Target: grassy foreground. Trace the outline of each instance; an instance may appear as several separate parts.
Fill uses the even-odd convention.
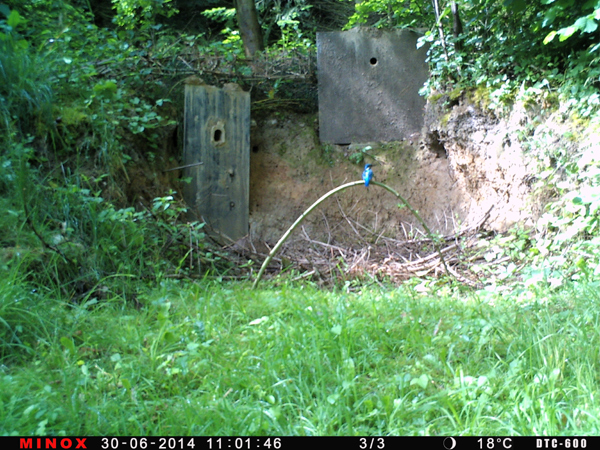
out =
[[[440,435],[540,435],[600,434],[600,297],[597,284],[564,288],[559,292],[525,292],[508,297],[484,292],[419,294],[412,288],[388,289],[370,287],[351,294],[343,290],[327,292],[308,286],[265,287],[253,292],[247,284],[197,284],[166,282],[141,297],[137,310],[119,298],[78,305],[35,299],[36,294],[4,280],[0,285],[0,326],[10,327],[18,336],[0,364],[0,434],[105,435]]]

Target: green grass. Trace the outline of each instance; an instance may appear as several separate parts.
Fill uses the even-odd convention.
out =
[[[309,286],[266,287],[253,292],[247,284],[197,284],[169,282],[140,296],[141,308],[135,309],[120,299],[71,306],[49,300],[45,306],[45,324],[27,352],[6,356],[0,368],[0,434],[133,435],[494,435],[583,435],[600,433],[600,312],[598,288],[591,285],[565,288],[559,292],[540,291],[502,296],[483,292],[422,295],[409,288],[387,289],[368,287],[359,292],[325,291]]]

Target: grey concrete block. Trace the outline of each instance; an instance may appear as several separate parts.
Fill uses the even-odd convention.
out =
[[[184,161],[189,167],[184,170],[183,177],[192,177],[192,182],[184,187],[184,197],[191,209],[191,214],[207,223],[215,237],[225,243],[239,239],[248,233],[249,213],[249,165],[250,143],[250,94],[241,90],[236,84],[225,85],[223,89],[201,84],[201,80],[189,78],[185,86],[185,122]]]
[[[414,133],[419,133],[423,125],[425,100],[417,93],[429,76],[426,60],[426,47],[416,48],[418,33],[407,30],[394,30],[388,31],[361,28],[343,32],[317,32],[318,83],[319,87],[319,116],[320,136],[321,142],[341,144],[376,141],[385,142],[407,139]]]

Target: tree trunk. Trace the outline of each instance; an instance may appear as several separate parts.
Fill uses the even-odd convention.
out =
[[[236,14],[240,32],[244,47],[246,57],[251,59],[257,51],[263,50],[262,35],[260,26],[258,22],[256,9],[254,0],[235,0]]]
[[[462,22],[460,18],[458,6],[456,2],[452,2],[451,7],[451,11],[453,15],[453,27],[454,43],[455,51],[462,52],[462,44],[460,35],[463,33],[463,27]]]

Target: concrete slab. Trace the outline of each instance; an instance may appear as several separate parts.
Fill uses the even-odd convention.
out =
[[[360,28],[342,32],[317,32],[317,42],[320,140],[325,143],[346,144],[354,142],[386,142],[407,139],[414,133],[419,133],[423,127],[425,99],[417,93],[429,76],[426,60],[426,47],[417,49],[416,45],[419,34],[408,30],[384,30]]]
[[[249,208],[250,103],[250,94],[234,84],[225,85],[223,89],[203,84],[201,80],[191,77],[186,80],[185,91],[185,123],[184,161],[187,166],[183,173],[184,177],[191,177],[192,182],[184,187],[184,197],[189,206],[192,215],[208,224],[213,237],[225,243],[230,243],[248,234]]]

